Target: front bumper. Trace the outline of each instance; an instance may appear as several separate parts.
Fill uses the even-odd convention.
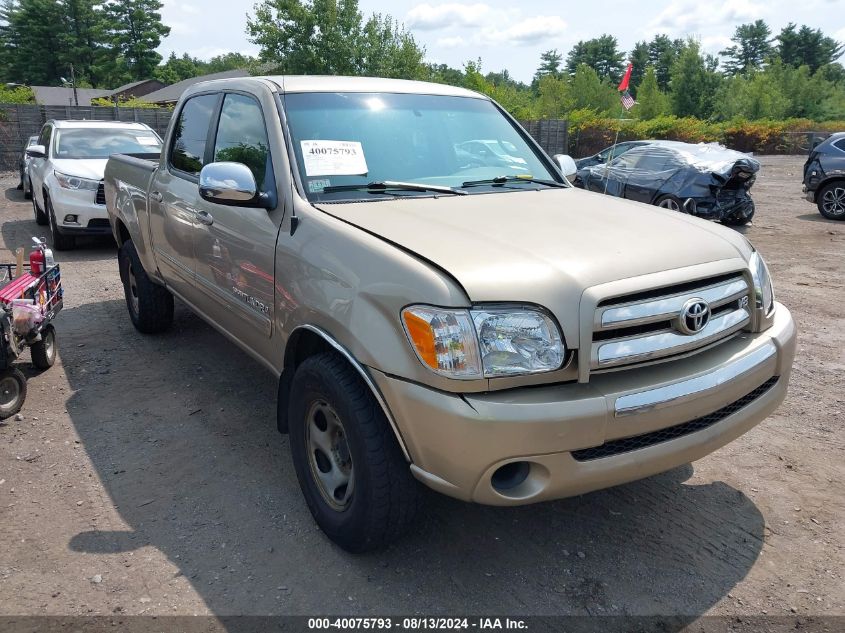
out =
[[[112,235],[106,205],[96,204],[96,192],[88,190],[80,191],[61,189],[57,187],[52,190],[50,198],[59,232],[63,234],[74,235]],[[76,216],[76,221],[66,221],[66,216]]]
[[[494,505],[516,505],[571,496],[643,478],[701,458],[743,434],[775,410],[785,396],[796,343],[796,329],[789,311],[778,303],[771,328],[762,333],[744,333],[696,355],[662,364],[591,376],[588,384],[572,383],[522,388],[482,394],[454,394],[441,392],[370,370],[395,419],[412,460],[411,470],[417,478],[438,491],[460,499]],[[528,474],[516,485],[504,488],[493,483],[493,476],[504,464],[525,461]]]

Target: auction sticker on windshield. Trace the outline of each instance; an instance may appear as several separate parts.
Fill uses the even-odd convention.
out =
[[[320,140],[300,140],[305,169],[308,176],[345,175],[362,175],[368,172],[365,156],[360,142],[350,141]]]

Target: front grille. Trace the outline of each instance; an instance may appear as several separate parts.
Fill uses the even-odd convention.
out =
[[[87,225],[88,228],[103,228],[110,227],[110,223],[108,219],[90,219]]]
[[[589,461],[626,453],[635,450],[652,446],[679,438],[708,428],[740,410],[754,401],[770,390],[779,381],[776,375],[746,395],[732,403],[712,413],[681,424],[640,435],[610,441],[600,446],[574,451],[572,455],[576,461]]]
[[[101,181],[99,184],[96,194],[96,204],[101,205],[105,205],[106,202],[105,197],[104,187],[104,183]]]
[[[648,291],[600,302],[596,310],[593,326],[590,365],[592,371],[618,367],[660,359],[701,349],[730,336],[747,326],[752,320],[749,306],[750,288],[744,276],[739,272],[671,287]],[[710,308],[710,321],[697,333],[684,332],[678,320],[684,306],[690,299],[703,299]]]

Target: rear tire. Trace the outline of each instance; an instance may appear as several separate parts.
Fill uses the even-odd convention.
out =
[[[685,212],[682,203],[677,197],[670,195],[664,195],[657,199],[655,203],[656,206],[679,212]]]
[[[44,195],[45,211],[47,215],[50,227],[51,238],[53,247],[58,251],[74,250],[76,243],[74,237],[61,233],[57,226],[57,222],[52,204],[49,197],[45,191]]]
[[[819,211],[825,218],[833,220],[845,220],[845,181],[837,181],[829,184],[823,187],[817,194],[817,206]]]
[[[19,412],[25,400],[27,392],[27,382],[25,377],[21,371],[14,367],[10,367],[0,372],[0,420],[9,418]]]
[[[293,462],[305,500],[316,522],[328,537],[345,550],[356,553],[382,548],[396,539],[414,522],[421,500],[421,486],[414,478],[383,411],[358,373],[338,353],[326,352],[307,358],[296,370],[290,392],[289,436]]]
[[[35,367],[40,370],[46,370],[52,367],[55,363],[57,352],[55,330],[52,325],[48,325],[41,330],[41,338],[42,340],[30,346],[30,350],[32,362]]]
[[[119,250],[119,256],[120,277],[123,282],[127,307],[131,321],[138,331],[145,333],[159,333],[168,329],[173,322],[174,308],[174,300],[172,294],[164,287],[151,280],[143,268],[132,240],[126,240]]]

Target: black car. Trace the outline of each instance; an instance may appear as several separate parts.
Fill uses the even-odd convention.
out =
[[[817,204],[819,212],[826,218],[836,220],[845,220],[845,132],[840,132],[832,135],[812,149],[804,166],[803,188],[808,200]]]
[[[577,171],[573,184],[589,190],[647,203],[735,226],[744,225],[752,219],[756,208],[749,192],[759,170],[759,162],[751,157],[715,144],[692,144],[669,141],[653,141],[648,144],[633,148],[607,164],[588,167]]]
[[[611,146],[591,156],[580,158],[575,160],[576,165],[579,169],[592,166],[606,163],[607,161],[620,156],[631,149],[635,147],[646,145],[654,141],[644,140],[637,140],[635,141],[624,141]]]

